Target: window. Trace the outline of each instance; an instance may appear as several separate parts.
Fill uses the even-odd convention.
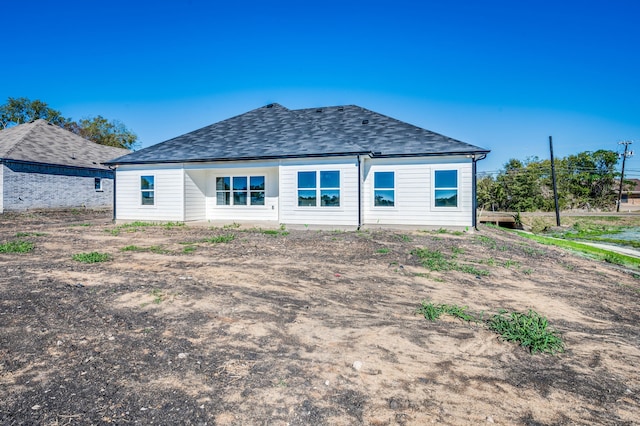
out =
[[[340,207],[340,171],[302,171],[298,173],[298,206],[303,207],[313,207],[318,206],[317,200],[320,199],[320,206],[325,207]]]
[[[216,177],[216,205],[233,205],[237,206],[246,205],[265,205],[265,176],[232,176],[227,177]]]
[[[394,172],[374,172],[374,206],[391,207],[395,206],[395,193]]]
[[[154,205],[155,194],[154,181],[154,176],[141,176],[141,201],[142,205]]]
[[[458,175],[457,170],[436,170],[434,173],[435,186],[434,184],[435,192],[434,197],[435,203],[435,207],[458,207]]]
[[[102,179],[100,178],[94,178],[94,183],[95,191],[99,192],[103,191],[102,184]]]

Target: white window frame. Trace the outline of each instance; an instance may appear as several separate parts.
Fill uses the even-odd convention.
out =
[[[396,196],[397,192],[397,180],[396,178],[398,173],[394,170],[374,170],[373,173],[373,177],[372,188],[373,192],[372,199],[372,207],[375,209],[381,209],[388,210],[397,208],[397,200]],[[393,173],[393,188],[388,188],[376,187],[376,181],[375,177],[377,173]],[[393,195],[394,205],[376,205],[376,191],[393,191]]]
[[[296,207],[299,209],[340,209],[342,206],[342,202],[341,198],[342,194],[342,174],[341,170],[332,169],[322,170],[314,169],[316,170],[298,170],[296,173]],[[330,172],[338,173],[338,187],[323,187],[321,181],[321,173],[325,173]],[[299,173],[315,173],[315,188],[300,188],[300,182]],[[338,205],[322,205],[322,195],[323,191],[338,191]],[[312,206],[308,206],[300,205],[300,191],[314,191],[316,203]]]
[[[155,195],[155,181],[156,175],[140,175],[140,205],[143,207],[153,207],[156,205],[155,200],[156,200]],[[143,178],[152,178],[152,189],[144,189],[142,183]],[[143,202],[144,198],[143,193],[147,192],[152,194],[151,198],[152,202],[151,204],[146,204]]]
[[[266,208],[266,199],[267,177],[266,175],[252,175],[240,174],[234,175],[228,174],[230,175],[220,175],[214,177],[215,185],[215,206],[218,207],[228,208],[235,207],[259,208],[263,207]],[[234,190],[233,183],[235,178],[245,178],[247,181],[247,189],[242,191],[238,190]],[[262,178],[264,182],[264,190],[251,190],[251,178]],[[246,195],[247,204],[235,204],[234,193],[239,193],[243,191]],[[222,179],[229,178],[229,189],[218,190],[217,183],[220,178]],[[263,193],[262,204],[254,204],[251,202],[252,198],[251,197],[252,193]],[[218,204],[218,193],[224,193],[228,194],[229,204]]]
[[[432,192],[431,190],[432,197],[432,201],[431,205],[433,210],[442,211],[459,211],[462,209],[461,204],[461,185],[460,168],[449,168],[443,167],[441,168],[436,168],[432,169]],[[456,171],[456,187],[436,187],[436,176],[437,172],[444,172],[447,171]],[[436,191],[448,191],[456,191],[456,206],[436,206]]]
[[[95,177],[94,180],[94,187],[96,192],[103,192],[103,179],[99,177]]]

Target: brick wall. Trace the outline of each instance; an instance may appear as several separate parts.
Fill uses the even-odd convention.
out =
[[[76,169],[58,166],[11,163],[1,164],[2,170],[2,186],[2,200],[0,204],[4,211],[17,211],[31,209],[64,208],[74,207],[101,208],[111,207],[113,200],[113,172],[106,170]],[[95,178],[101,178],[102,191],[96,191],[95,186]]]

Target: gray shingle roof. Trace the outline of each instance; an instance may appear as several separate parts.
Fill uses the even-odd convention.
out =
[[[230,118],[113,160],[109,164],[124,164],[256,159],[279,158],[290,158],[374,153],[381,156],[403,156],[486,153],[490,151],[412,125],[354,105],[292,110],[277,104],[270,104],[235,117]]]
[[[51,124],[44,120],[40,119],[34,121],[5,129],[0,131],[0,160],[8,160],[66,166],[96,169],[107,169],[108,167],[102,164],[113,158],[131,153],[127,150],[98,144],[81,137],[56,125]]]

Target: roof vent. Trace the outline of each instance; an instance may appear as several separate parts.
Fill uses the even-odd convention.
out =
[[[369,120],[365,119],[366,120],[362,120],[362,124],[365,125],[369,123]]]
[[[274,104],[269,104],[265,106],[267,107],[265,108],[273,108]]]
[[[76,157],[75,153],[71,153],[71,157],[72,159],[76,159]]]
[[[343,110],[344,112],[344,107],[341,106],[337,108],[337,110],[342,112]]]
[[[314,112],[318,113],[322,113],[324,111],[320,108],[319,108]]]

